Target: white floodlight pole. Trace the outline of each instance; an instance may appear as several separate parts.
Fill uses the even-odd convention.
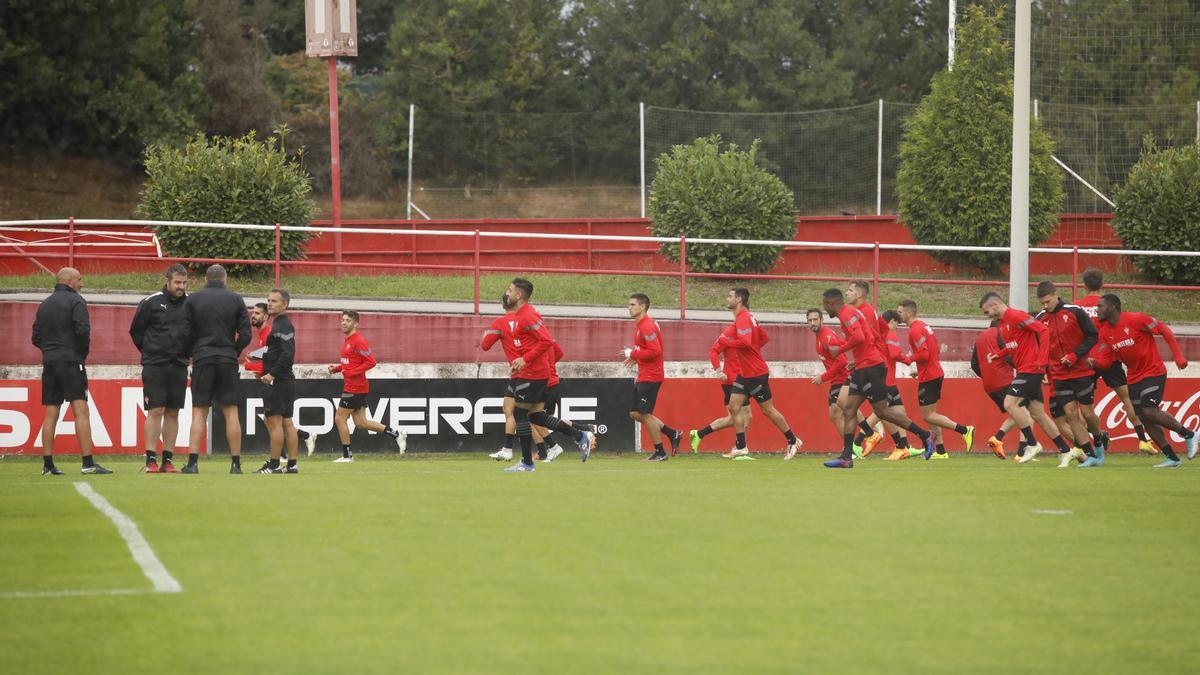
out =
[[[949,0],[948,37],[948,70],[952,71],[955,51],[955,34],[956,12],[956,0]]]
[[[406,219],[411,221],[412,217],[413,168],[414,146],[415,110],[415,104],[410,104],[409,117],[408,151],[407,162],[407,185],[406,208]]]
[[[1014,67],[1012,149],[1009,305],[1020,310],[1028,310],[1029,244],[1029,182],[1031,35],[1031,0],[1016,0]]]
[[[640,217],[646,218],[646,169],[645,146],[645,109],[644,102],[639,102],[639,130],[640,162]]]
[[[878,122],[877,145],[877,168],[876,211],[876,215],[882,215],[882,172],[883,150],[883,128],[884,102],[882,98],[878,102]]]

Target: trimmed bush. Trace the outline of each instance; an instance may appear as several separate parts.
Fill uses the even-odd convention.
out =
[[[796,234],[793,194],[780,179],[757,166],[758,139],[746,151],[731,143],[722,152],[720,135],[696,139],[691,145],[678,145],[658,158],[648,206],[653,218],[652,233],[656,236],[764,240],[792,240]],[[691,271],[720,273],[759,273],[769,271],[779,259],[781,247],[688,244],[687,262]],[[679,261],[679,244],[664,244],[661,248],[663,255],[673,261]]]
[[[897,179],[900,215],[918,244],[937,245],[1009,246],[1010,240],[1013,84],[1011,78],[1013,56],[1011,46],[1003,40],[1004,22],[1002,7],[990,14],[978,5],[968,7],[958,33],[958,47],[953,71],[943,71],[934,76],[930,92],[907,122],[900,148],[900,166]],[[1052,159],[1052,142],[1033,119],[1030,140],[1030,179],[1029,242],[1034,246],[1053,232],[1063,200],[1062,175]],[[953,251],[931,251],[929,255],[941,261],[996,272],[1009,260],[1008,254]]]
[[[252,132],[243,137],[206,139],[198,134],[182,148],[162,145],[148,146],[145,155],[147,178],[136,213],[141,217],[156,220],[307,226],[316,210],[310,195],[310,180],[303,168],[278,148],[276,137],[259,142]],[[274,259],[275,232],[181,227],[158,227],[156,231],[167,253],[171,256],[248,259]],[[287,260],[303,259],[309,233],[284,231],[281,237],[281,257]],[[231,266],[231,271],[244,271],[253,266]]]
[[[1153,136],[1146,136],[1139,161],[1131,170],[1126,182],[1117,192],[1115,228],[1125,247],[1132,249],[1190,251],[1200,251],[1200,145],[1192,144],[1160,150]],[[1195,258],[1151,256],[1134,256],[1134,262],[1140,271],[1158,280],[1179,283],[1200,283],[1200,261]]]

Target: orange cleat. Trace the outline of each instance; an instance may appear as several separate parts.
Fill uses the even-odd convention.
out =
[[[871,454],[881,441],[883,437],[880,433],[876,432],[864,440],[862,444],[862,456],[866,457]]]
[[[992,452],[1001,460],[1005,460],[1006,456],[1003,445],[1003,442],[991,436],[988,440],[988,444]]]
[[[896,449],[883,461],[897,461],[906,460],[909,456],[909,449]]]

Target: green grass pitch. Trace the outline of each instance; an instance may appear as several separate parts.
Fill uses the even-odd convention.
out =
[[[1057,470],[1053,457],[1023,467],[979,455],[938,463],[865,461],[852,471],[825,471],[814,455],[783,463],[777,455],[749,463],[683,455],[661,465],[601,454],[586,465],[569,455],[533,474],[502,474],[500,465],[479,456],[365,458],[349,466],[302,459],[300,476],[229,476],[225,459],[205,460],[199,476],[143,475],[133,460],[104,459],[116,475],[80,477],[76,458],[59,458],[67,476],[42,478],[34,458],[8,457],[0,465],[0,671],[15,673],[637,673],[886,672],[939,673],[1196,672],[1200,667],[1194,636],[1200,611],[1195,571],[1200,547],[1200,462],[1174,471],[1152,471],[1149,458],[1120,457],[1098,470]],[[83,480],[134,521],[183,591],[178,594],[15,596],[15,592],[150,590],[113,523],[72,488]]]

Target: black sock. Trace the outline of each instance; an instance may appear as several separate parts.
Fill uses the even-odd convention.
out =
[[[1033,432],[1032,427],[1025,427],[1020,430],[1025,440],[1026,445],[1032,446],[1037,444],[1037,442]]]
[[[149,450],[145,452],[146,460],[147,464],[156,462],[157,454],[155,450]]]
[[[43,455],[43,464],[44,468],[53,468],[54,466],[53,455]]]
[[[1024,456],[1027,445],[1026,441],[1022,440],[1018,444],[1017,456],[1020,457]]]
[[[741,433],[736,433],[736,438],[735,447],[738,449],[743,449],[746,447],[746,443],[745,432]]]
[[[280,464],[280,458],[270,458],[268,461],[268,465],[270,469],[275,469],[279,468]]]
[[[946,452],[946,448],[945,450],[944,444],[938,443],[940,444],[936,444],[935,449],[938,454],[945,454]]]
[[[784,432],[785,437],[789,444],[795,444],[798,439],[790,428]]]
[[[665,451],[662,442],[654,444],[655,450],[655,454],[658,455],[665,454]]]
[[[543,441],[536,443],[536,450],[537,456],[539,460],[545,460],[547,456],[547,447],[545,441]]]
[[[875,431],[865,419],[859,423],[859,427],[862,431],[865,436],[874,435]]]
[[[571,426],[575,429],[581,431],[592,431],[592,425],[583,423],[571,422]]]
[[[840,456],[843,459],[848,459],[853,457],[853,452],[852,448],[854,444],[854,435],[845,433],[843,435],[843,450]]]
[[[384,433],[389,436],[393,438],[399,438],[399,431],[394,429],[390,427],[386,427]]]
[[[82,458],[82,464],[84,468],[90,467],[94,466],[94,460],[92,455],[84,455]]]
[[[232,466],[240,467],[240,455],[234,455],[230,457]]]
[[[524,464],[532,466],[533,465],[532,444],[532,436],[522,435],[520,438],[522,454],[522,461]]]
[[[1004,437],[1005,437],[1006,433],[1002,428],[994,434],[994,438],[999,441],[1003,441]]]
[[[1093,445],[1090,441],[1082,445],[1081,448],[1084,452],[1086,456],[1091,457],[1095,457],[1095,454]]]
[[[506,434],[503,448],[509,450],[513,449],[514,441],[516,434]]]
[[[1144,425],[1138,423],[1134,428],[1137,435],[1140,441],[1146,441],[1150,440],[1145,429]]]
[[[301,441],[308,439],[311,435],[306,430],[297,428],[298,439]]]
[[[343,457],[348,458],[352,457],[351,444],[343,444],[342,447]]]
[[[162,456],[164,462],[168,462],[172,461],[174,455],[173,451],[164,449]]]
[[[1061,434],[1052,439],[1060,453],[1066,453],[1071,451],[1071,447],[1065,440]]]
[[[553,436],[553,432],[548,432],[543,439],[543,441],[547,447],[554,447],[559,444],[557,442]]]
[[[678,432],[664,423],[660,428],[660,432],[665,436],[669,438],[674,437]]]
[[[1159,447],[1161,451],[1168,459],[1174,461],[1179,461],[1179,458],[1169,443]]]
[[[542,410],[528,415],[529,419],[532,423],[543,427],[552,431],[560,431],[569,436],[576,441],[583,439],[583,432]]]
[[[298,460],[289,458],[287,461],[287,466],[288,468],[292,468],[296,467],[297,463],[297,461]]]
[[[1102,431],[1098,435],[1098,444],[1103,445],[1107,449],[1110,443],[1109,436],[1108,432]]]
[[[923,442],[930,436],[929,432],[919,426],[914,422],[910,422],[908,430],[919,437]]]
[[[199,457],[198,453],[189,453],[188,457],[187,466],[195,466],[198,462],[198,457]]]
[[[700,438],[703,438],[709,434],[713,433],[714,431],[712,428],[711,424],[697,431],[697,433]]]
[[[1190,429],[1185,427],[1180,433],[1180,434],[1184,439],[1188,439],[1192,438],[1196,433]]]
[[[904,442],[906,447],[906,442],[902,434],[898,432],[891,433],[891,438],[894,444],[898,448],[902,447],[901,446]]]
[[[861,446],[866,437],[866,435],[860,431],[853,438],[853,445]]]
[[[955,431],[960,435],[968,433],[968,428],[965,426],[960,424],[956,424]]]

